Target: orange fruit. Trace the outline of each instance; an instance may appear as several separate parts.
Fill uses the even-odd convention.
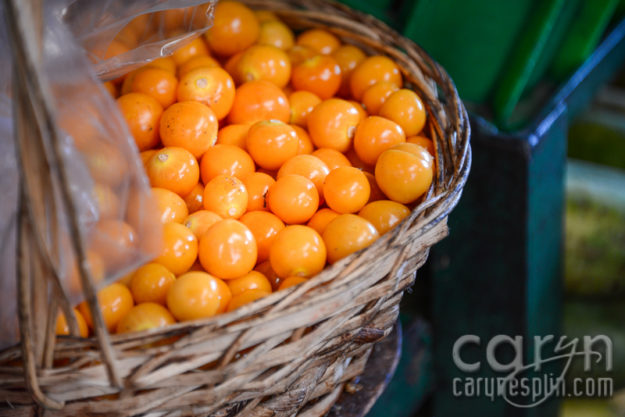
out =
[[[434,145],[432,140],[424,136],[416,135],[418,136],[412,136],[407,138],[405,142],[412,143],[413,143],[423,147],[424,148],[434,157],[435,157],[435,150]]]
[[[181,80],[185,75],[194,70],[200,68],[210,68],[221,67],[218,61],[212,57],[208,55],[197,55],[184,62],[178,69],[178,76]]]
[[[323,191],[326,203],[331,209],[341,214],[348,213],[354,213],[363,208],[368,201],[370,194],[370,187],[369,182],[364,174],[360,169],[353,167],[339,167],[330,172],[326,178],[323,187]]]
[[[403,204],[388,200],[380,200],[369,203],[362,208],[358,214],[360,216],[369,221],[376,228],[381,236],[390,230],[410,214],[410,209]]]
[[[128,163],[121,151],[111,144],[100,141],[90,141],[88,148],[82,154],[85,159],[86,164],[94,181],[109,185],[115,187],[127,179],[127,175],[129,171]]]
[[[246,177],[255,171],[255,167],[253,159],[246,151],[235,145],[218,144],[206,150],[200,162],[200,166],[202,181],[206,184],[219,175],[224,175],[233,176],[242,179]]]
[[[217,285],[219,293],[219,304],[217,313],[220,314],[226,312],[229,303],[232,298],[232,294],[228,285],[224,280],[217,279]],[[202,270],[201,272],[206,272]]]
[[[297,155],[291,158],[284,163],[279,170],[277,176],[277,180],[286,175],[300,175],[312,181],[317,189],[321,201],[323,197],[323,185],[326,178],[330,171],[326,164],[320,159],[312,155],[307,155]]]
[[[168,56],[164,56],[166,57],[161,57],[153,60],[145,65],[144,64],[144,68],[156,68],[168,71],[169,72],[174,75],[176,74],[176,64],[173,58]]]
[[[365,163],[357,154],[353,146],[344,154],[350,162],[352,166],[361,170],[365,172],[373,171],[374,167],[373,165]]]
[[[290,111],[290,124],[294,124],[306,128],[307,126],[307,120],[308,116],[315,106],[321,102],[321,99],[315,94],[309,91],[301,90],[303,91],[296,91],[289,95]]]
[[[360,159],[367,164],[373,165],[382,152],[398,144],[405,142],[406,138],[403,130],[398,124],[386,118],[378,116],[370,116],[362,121],[358,126],[354,137],[353,148]]]
[[[380,109],[388,97],[395,92],[399,90],[398,86],[391,82],[383,81],[375,84],[366,89],[364,92],[361,100],[368,113],[372,115],[377,115]]]
[[[97,205],[98,213],[100,219],[114,219],[120,217],[120,203],[119,198],[113,191],[111,187],[100,183],[95,183],[92,190],[92,194]]]
[[[312,92],[322,99],[328,99],[334,96],[340,87],[342,78],[340,67],[333,57],[325,55],[318,55],[307,59],[294,67],[291,81],[295,90],[303,90]]]
[[[289,277],[285,278],[279,286],[278,291],[282,290],[298,285],[307,281],[308,279],[303,277],[297,276],[291,276],[293,277]]]
[[[213,25],[205,34],[206,39],[211,50],[219,55],[226,56],[230,56],[246,49],[256,42],[260,33],[260,27],[259,22],[253,11],[246,6],[236,1],[221,1],[215,7]]]
[[[271,284],[273,291],[276,291],[283,280],[282,278],[278,277],[276,273],[272,270],[271,264],[269,260],[262,262],[257,265],[254,270],[259,272],[263,274],[268,279]]]
[[[350,78],[350,88],[352,96],[357,100],[361,100],[366,90],[370,87],[379,82],[386,81],[394,84],[401,88],[402,84],[402,75],[396,63],[386,56],[378,55],[374,55],[366,58],[357,65],[352,72]]]
[[[257,259],[257,246],[253,235],[249,228],[239,221],[231,219],[225,219],[215,224],[206,231],[200,240],[199,249],[199,260],[206,271],[222,279],[233,279],[245,275],[253,269]]]
[[[232,145],[237,146],[244,150],[247,148],[245,144],[248,130],[249,130],[249,124],[232,124],[227,126],[222,127],[218,132],[217,140],[216,144]]]
[[[200,171],[197,161],[194,156],[190,152],[183,148],[175,147],[166,147],[157,151],[149,160],[146,167],[146,172],[152,186],[155,187],[168,189],[176,193],[181,196],[185,196],[190,193],[199,181]]]
[[[232,77],[236,76],[238,63],[243,54],[244,50],[235,54],[228,58],[226,62],[224,63],[223,68],[229,73],[231,77]]]
[[[129,288],[136,303],[140,303],[151,302],[165,305],[167,292],[170,287],[175,281],[175,275],[165,267],[157,263],[149,263],[137,269],[132,276]]]
[[[190,215],[183,221],[184,225],[192,231],[195,236],[199,239],[212,225],[224,219],[217,214],[213,212],[206,210],[200,210]]]
[[[286,51],[289,58],[292,66],[296,66],[307,59],[315,56],[319,54],[315,50],[305,46],[299,45],[295,45]]]
[[[363,120],[369,115],[366,110],[365,110],[361,104],[353,100],[348,100],[348,102],[354,106],[357,110],[360,116],[360,119]]]
[[[96,224],[90,235],[90,248],[100,256],[105,262],[107,266],[113,268],[121,266],[129,262],[134,254],[138,244],[138,240],[136,232],[129,224],[119,220],[109,219],[103,219]]]
[[[291,76],[291,64],[288,55],[282,49],[269,45],[254,45],[244,51],[237,63],[235,70],[235,79],[238,84],[258,80],[265,80],[271,82],[281,88],[287,85]]]
[[[351,145],[357,126],[360,121],[360,116],[356,108],[351,104],[343,99],[332,98],[319,103],[308,116],[308,130],[312,141],[317,148],[330,148],[342,152],[347,151]]]
[[[379,187],[376,181],[373,173],[364,171],[366,177],[369,182],[371,191],[368,203],[375,201],[382,200],[386,199],[386,197]]]
[[[184,197],[184,201],[187,206],[189,213],[193,213],[203,208],[203,199],[204,187],[201,183],[197,183],[194,187],[189,194]]]
[[[172,286],[168,292],[167,297],[167,305],[169,310],[176,319],[180,321],[186,321],[210,317],[218,313],[221,300],[226,295],[222,294],[225,288],[217,284],[219,280],[215,277],[205,272],[194,271],[181,275]]]
[[[314,183],[310,180],[300,175],[285,175],[280,178],[269,188],[266,199],[269,209],[283,221],[288,224],[292,224],[305,223],[313,216],[317,209],[319,204],[319,195]]]
[[[178,81],[174,74],[166,70],[158,68],[148,68],[140,69],[134,76],[130,85],[131,92],[147,94],[156,99],[164,109],[176,102],[176,90]]]
[[[314,146],[311,140],[309,135],[305,129],[297,125],[292,124],[290,125],[295,131],[299,141],[297,155],[305,154],[309,154],[313,152]]]
[[[333,34],[323,29],[310,29],[303,32],[297,36],[296,43],[298,45],[309,47],[317,52],[317,53],[327,55],[332,54],[341,44],[340,40]]]
[[[248,193],[242,181],[235,177],[223,175],[218,175],[208,182],[205,187],[203,199],[204,203],[204,208],[217,214],[223,218],[231,218],[236,219],[245,213],[248,202]]]
[[[164,327],[175,323],[175,319],[167,309],[160,304],[149,302],[144,302],[133,307],[119,322],[116,328],[118,334],[141,331]]]
[[[140,151],[144,151],[150,148],[157,146],[159,142],[159,133],[158,128],[163,109],[157,100],[147,94],[137,93],[132,93],[119,97],[117,101],[120,110],[126,121],[137,146]]]
[[[349,80],[351,73],[356,66],[366,58],[366,56],[360,48],[352,45],[343,45],[334,50],[331,55],[337,62],[341,70],[342,78],[341,86],[338,93],[343,97],[347,97],[350,95]]]
[[[233,297],[228,305],[227,311],[230,312],[239,308],[244,305],[252,302],[271,294],[271,292],[268,292],[262,289],[251,289],[243,292]]]
[[[228,280],[227,284],[231,292],[233,297],[238,295],[246,291],[257,289],[262,290],[268,293],[272,293],[272,288],[269,280],[261,273],[254,270],[239,278]]]
[[[314,229],[321,235],[330,221],[339,216],[339,214],[331,209],[327,208],[319,209],[308,222],[306,225]]]
[[[310,227],[302,225],[291,225],[286,227],[278,233],[274,240],[270,250],[270,260],[272,268],[278,276],[284,277],[295,276],[310,277],[322,271],[326,262],[326,247],[321,236],[317,231]]]
[[[341,166],[352,166],[351,163],[346,156],[342,153],[334,149],[326,148],[321,148],[312,152],[312,155],[322,160],[331,171]]]
[[[197,101],[206,105],[212,109],[217,119],[221,120],[227,115],[231,108],[234,101],[235,91],[234,82],[232,78],[224,69],[217,67],[201,67],[190,71],[181,77],[176,93],[178,102],[191,101]]]
[[[176,275],[178,275],[188,271],[195,261],[198,253],[198,241],[192,231],[183,225],[178,223],[168,223],[163,226],[163,246],[159,256],[153,261],[162,265]]]
[[[161,139],[166,146],[175,146],[185,148],[197,158],[198,158],[211,146],[215,143],[217,136],[218,124],[216,116],[211,108],[201,103],[194,101],[184,101],[186,102],[175,103],[164,111],[160,123],[160,133]]]
[[[73,308],[73,312],[78,326],[79,336],[84,338],[88,337],[89,333],[89,329],[85,320],[82,315],[77,308]],[[70,335],[70,329],[64,314],[60,311],[57,316],[55,335]]]
[[[267,120],[257,122],[251,126],[248,132],[246,140],[246,148],[253,159],[260,167],[271,170],[278,169],[285,162],[292,157],[296,155],[299,147],[299,140],[295,131],[292,127],[285,123],[275,120]]]
[[[426,192],[432,183],[433,175],[433,158],[426,150],[418,145],[405,143],[400,145],[403,148],[392,148],[385,151],[379,156],[375,169],[375,178],[380,188],[389,199],[405,204],[408,204],[416,200]]]
[[[104,322],[109,332],[113,331],[121,319],[130,311],[134,304],[130,290],[124,284],[114,283],[98,291],[97,297]],[[90,309],[86,301],[82,301],[77,308],[84,318],[88,326],[93,329],[94,325]]]
[[[201,55],[209,55],[209,51],[206,45],[201,37],[198,37],[186,43],[182,46],[174,51],[171,57],[174,61],[177,66],[179,67],[184,64],[193,57]]]
[[[140,152],[140,156],[144,170],[146,166],[151,157],[157,152],[157,149],[151,149]]]
[[[158,188],[152,187],[151,192],[155,199],[158,212],[158,217],[163,224],[171,222],[181,223],[188,215],[188,207],[184,200],[177,194],[169,190],[162,188]]]
[[[276,236],[285,226],[283,222],[275,215],[266,211],[254,211],[244,214],[240,219],[241,223],[247,226],[252,233],[256,241],[258,254],[257,257],[257,262],[262,262],[268,259],[271,246],[274,241]]]
[[[103,83],[104,87],[111,96],[115,99],[119,97],[119,92],[117,86],[111,81],[107,81]]]
[[[290,110],[288,100],[283,91],[278,87],[270,82],[263,80],[259,80],[244,83],[236,89],[234,102],[228,117],[229,122],[233,124],[240,124],[253,123],[263,120],[277,120],[287,123],[290,117]]]
[[[401,126],[407,136],[412,136],[417,134],[422,130],[425,125],[426,119],[426,112],[423,103],[417,94],[411,90],[407,89],[400,89],[389,96],[379,110],[379,115],[387,118],[395,122]]]
[[[322,235],[327,248],[328,262],[332,264],[343,258],[368,246],[378,238],[379,234],[375,227],[367,220],[354,214],[342,214],[328,223]]]
[[[260,22],[260,33],[256,44],[263,45],[270,45],[285,50],[290,49],[294,44],[294,35],[290,28],[282,22],[278,20],[268,20]]]
[[[276,181],[268,174],[261,172],[255,172],[245,177],[243,182],[248,192],[248,200],[247,211],[249,212],[259,210],[268,210],[266,200],[266,195],[269,189]]]
[[[257,18],[261,24],[268,21],[280,21],[279,19],[274,12],[267,10],[254,10],[254,12]]]

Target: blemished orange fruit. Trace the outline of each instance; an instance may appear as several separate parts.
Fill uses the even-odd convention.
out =
[[[386,56],[374,55],[366,58],[357,65],[352,72],[350,78],[350,89],[353,97],[357,100],[361,100],[365,91],[370,87],[379,82],[386,81],[394,84],[401,88],[402,86],[402,75],[396,63]]]
[[[405,142],[406,138],[403,130],[398,124],[386,118],[378,116],[370,116],[363,120],[358,126],[354,137],[353,148],[360,159],[365,163],[373,166],[381,153],[395,145]]]
[[[287,53],[291,62],[292,66],[295,66],[307,59],[319,54],[315,50],[305,46],[299,45],[295,45],[287,51]]]
[[[270,248],[270,260],[272,268],[278,276],[284,277],[295,276],[310,277],[320,272],[325,266],[327,253],[325,244],[321,236],[316,230],[310,227],[302,225],[290,225],[281,230],[277,235]]]
[[[405,204],[413,202],[423,195],[431,185],[433,178],[433,159],[426,149],[414,144],[403,143],[399,149],[393,148],[384,151],[379,157],[375,169],[375,178],[380,188],[389,199]]]
[[[321,235],[330,221],[339,216],[339,214],[331,209],[327,208],[323,208],[318,210],[308,222],[306,225],[314,229]]]
[[[142,331],[164,327],[175,323],[175,319],[172,315],[163,305],[151,302],[143,302],[133,307],[119,322],[115,330],[119,334]]]
[[[161,139],[166,146],[176,146],[185,148],[197,158],[198,158],[209,148],[214,145],[217,138],[218,124],[217,117],[211,108],[199,102],[193,101],[184,101],[186,102],[175,103],[164,111],[160,123],[160,133]]]
[[[261,273],[253,270],[244,276],[227,281],[227,284],[231,292],[233,297],[238,295],[246,291],[257,289],[265,291],[268,293],[272,292],[271,282]]]
[[[224,219],[217,214],[213,212],[206,210],[199,210],[194,213],[189,215],[183,222],[184,225],[191,230],[198,239],[214,224]]]
[[[433,141],[425,136],[418,135],[416,136],[407,137],[406,142],[416,144],[423,147],[424,148],[434,157],[435,157],[435,150]]]
[[[162,240],[163,238],[163,245],[160,254],[154,261],[164,266],[175,275],[179,275],[189,270],[197,258],[198,250],[198,241],[192,231],[183,225],[178,223],[168,223],[163,226]]]
[[[186,321],[210,317],[218,313],[223,287],[219,286],[217,278],[205,272],[194,271],[181,275],[172,286],[167,295],[167,305],[169,310],[176,319],[180,321]]]
[[[210,107],[214,112],[217,119],[221,120],[227,115],[233,105],[235,94],[235,88],[233,79],[224,69],[217,67],[201,67],[190,71],[181,77],[176,94],[178,102],[191,101],[197,101]]]
[[[287,85],[291,77],[291,64],[288,56],[285,51],[277,47],[269,45],[254,45],[244,51],[237,63],[235,70],[235,81],[239,84],[251,81],[260,80],[265,80],[271,82],[281,88]]]
[[[316,147],[334,149],[340,152],[344,152],[348,150],[351,145],[357,126],[360,121],[360,116],[356,108],[351,104],[343,99],[331,98],[318,104],[308,116],[308,131],[312,141]]]
[[[57,316],[55,335],[70,335],[70,329],[64,314],[60,311]],[[81,337],[86,338],[89,334],[89,329],[85,320],[80,312],[75,308],[72,309],[77,323],[80,338]]]
[[[328,262],[332,264],[368,246],[378,238],[379,234],[375,227],[367,220],[355,214],[342,214],[328,223],[322,235],[324,241],[327,248]]]
[[[157,263],[149,263],[137,269],[132,276],[129,287],[134,300],[137,304],[147,302],[151,302],[165,305],[167,291],[176,279],[174,274],[165,267]]]
[[[146,172],[152,186],[155,187],[168,189],[183,197],[190,193],[197,184],[200,176],[200,169],[196,159],[191,152],[183,148],[175,147],[166,147],[157,151],[149,160],[146,167]]]
[[[208,68],[221,67],[218,61],[212,57],[208,55],[197,55],[184,62],[178,69],[178,76],[181,80],[185,75],[193,70],[200,68]]]
[[[284,23],[276,19],[261,21],[260,26],[260,33],[256,44],[263,45],[270,45],[285,50],[289,49],[295,44],[294,35],[291,29]]]
[[[341,70],[342,78],[341,86],[339,90],[339,95],[343,97],[347,97],[350,95],[349,80],[351,73],[356,66],[366,58],[366,56],[362,50],[356,46],[345,44],[334,50],[331,55],[337,62],[339,65]]]
[[[297,125],[292,124],[290,125],[295,131],[299,141],[297,155],[305,154],[309,154],[313,152],[314,146],[307,131],[304,128]]]
[[[248,193],[242,181],[233,176],[218,175],[205,185],[203,200],[205,209],[213,212],[225,219],[229,218],[236,219],[246,212],[248,201]]]
[[[156,207],[158,211],[158,217],[163,224],[171,222],[181,223],[187,217],[189,212],[186,203],[178,194],[166,189],[153,187],[151,190],[153,196],[156,202]]]
[[[388,97],[395,92],[399,90],[398,86],[391,82],[383,81],[375,84],[365,90],[361,100],[369,115],[377,115],[380,109]]]
[[[234,102],[228,117],[230,124],[248,124],[257,122],[263,120],[277,120],[287,123],[290,117],[290,109],[287,97],[283,91],[278,87],[270,82],[263,80],[258,80],[245,83],[240,86],[236,89]]]
[[[291,276],[293,277],[288,277],[284,279],[281,283],[278,288],[278,291],[286,289],[303,283],[307,281],[308,279],[304,277],[296,276]]]
[[[204,269],[213,275],[222,279],[233,279],[245,275],[253,269],[257,259],[257,245],[254,236],[247,226],[237,220],[225,219],[215,224],[206,231],[200,240],[199,249],[199,259]]]
[[[351,167],[351,163],[347,157],[342,153],[334,149],[326,148],[321,148],[312,152],[312,155],[322,160],[331,171],[339,167],[344,166]]]
[[[423,103],[417,94],[411,90],[407,89],[400,89],[389,96],[379,110],[379,115],[389,119],[401,126],[407,136],[412,136],[418,134],[422,130],[425,125],[426,119],[426,112]]]
[[[209,52],[204,41],[199,37],[190,41],[173,52],[172,56],[171,56],[177,66],[179,67],[195,56],[205,55],[209,55]]]
[[[360,169],[353,167],[340,167],[328,173],[323,186],[323,191],[326,203],[331,209],[341,214],[357,212],[365,206],[369,199],[370,193],[370,187],[369,182],[364,174]]]
[[[217,144],[232,145],[237,146],[244,150],[247,148],[245,144],[247,135],[250,125],[248,124],[232,124],[227,126],[222,127],[218,132],[217,140]]]
[[[369,182],[371,191],[368,203],[375,201],[382,200],[386,199],[386,197],[379,187],[376,181],[373,173],[364,171],[364,173],[367,178]]]
[[[231,56],[248,48],[256,42],[260,34],[260,24],[254,12],[246,6],[236,1],[222,1],[215,6],[213,25],[206,33],[205,36],[209,46],[212,51],[219,55],[226,56]]]
[[[369,203],[357,214],[372,223],[376,228],[380,235],[382,235],[389,231],[410,214],[410,209],[404,205],[390,200],[380,200]]]
[[[130,310],[135,305],[130,291],[124,284],[114,283],[103,288],[97,293],[97,297],[104,322],[109,332],[113,332],[119,322]],[[94,324],[90,310],[86,300],[78,304],[78,309],[84,318],[89,328],[94,329]]]
[[[275,182],[269,189],[266,199],[269,209],[287,224],[297,224],[306,223],[316,212],[319,205],[319,195],[314,183],[310,180],[300,175],[284,175]]]
[[[204,187],[200,182],[194,186],[194,188],[184,197],[184,201],[187,206],[189,213],[193,213],[203,208],[203,199]]]
[[[109,219],[104,219],[99,221],[91,232],[90,237],[91,249],[102,257],[107,267],[114,268],[126,264],[131,260],[138,245],[138,240],[136,232],[128,223],[119,220]]]
[[[217,144],[205,152],[200,162],[200,168],[202,181],[206,184],[219,175],[233,176],[240,179],[244,179],[255,171],[255,167],[253,159],[246,151],[235,145]]]
[[[245,214],[239,219],[253,234],[256,241],[258,254],[257,257],[257,262],[263,262],[269,258],[269,251],[277,235],[285,226],[283,222],[275,215],[266,211],[253,211]]]
[[[298,35],[296,41],[296,45],[305,46],[312,49],[320,54],[329,55],[333,53],[341,44],[340,40],[334,34],[322,29],[309,29]]]
[[[99,218],[104,219],[111,219],[118,218],[120,214],[120,203],[119,198],[113,191],[111,187],[100,183],[95,183],[92,190],[92,195],[97,205]]]
[[[246,146],[247,150],[255,162],[261,167],[266,169],[273,170],[280,168],[284,162],[296,155],[299,147],[299,140],[295,131],[291,126],[283,122],[276,120],[266,120],[257,122],[251,126],[248,132],[246,140]]]
[[[303,91],[296,91],[289,95],[290,111],[290,124],[294,124],[306,128],[307,126],[307,120],[308,116],[315,106],[321,102],[321,99],[315,94],[309,91],[301,90]]]
[[[268,210],[266,199],[266,195],[269,189],[276,181],[268,174],[261,172],[255,172],[245,177],[243,182],[248,192],[248,200],[247,211],[250,212],[260,210]]]
[[[258,263],[254,270],[259,272],[263,274],[268,279],[271,284],[273,291],[277,291],[278,288],[283,279],[276,274],[272,269],[271,264],[269,260],[262,262]]]
[[[243,292],[233,297],[228,305],[227,311],[229,312],[237,309],[243,306],[259,299],[267,296],[272,293],[262,289],[252,289]]]
[[[304,90],[309,91],[315,94],[320,98],[324,100],[333,97],[340,87],[342,80],[341,70],[339,65],[333,57],[325,55],[317,55],[307,59],[295,66],[292,73],[291,82],[296,91]]]
[[[158,128],[163,109],[159,102],[149,95],[140,93],[132,93],[119,97],[117,101],[120,110],[126,121],[137,146],[140,151],[144,151],[150,148],[157,146],[159,142],[159,132]]]
[[[130,87],[130,92],[143,93],[151,96],[157,100],[163,108],[166,108],[176,101],[176,89],[179,82],[173,73],[159,68],[144,68],[137,72],[133,78]]]
[[[277,179],[290,174],[303,176],[312,181],[317,189],[321,202],[323,199],[323,185],[326,178],[330,171],[326,164],[316,156],[303,154],[305,155],[296,155],[285,162],[280,168],[277,175]]]

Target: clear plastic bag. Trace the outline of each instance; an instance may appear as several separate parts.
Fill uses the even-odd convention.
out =
[[[119,0],[44,1],[44,41],[43,60],[44,74],[51,88],[56,111],[56,122],[62,138],[62,156],[70,182],[70,188],[91,274],[99,287],[117,279],[158,254],[160,247],[160,225],[136,145],[113,99],[103,86],[101,79],[112,79],[154,59],[168,54],[211,26],[213,3],[172,0],[141,0],[130,2]],[[16,218],[19,185],[15,146],[12,131],[11,74],[9,65],[0,66],[0,185],[3,196],[0,200],[0,259],[2,266],[0,281],[0,331],[0,349],[18,342],[17,327],[15,254]],[[61,233],[53,235],[48,229],[44,244],[71,304],[81,301],[82,293],[75,256],[71,248],[67,214],[62,211],[53,219]],[[5,24],[0,26],[0,57],[7,63],[12,59]],[[132,44],[127,39],[132,28],[137,33]],[[6,17],[0,4],[0,20]],[[117,46],[125,41],[123,50]],[[145,33],[139,33],[142,26]]]

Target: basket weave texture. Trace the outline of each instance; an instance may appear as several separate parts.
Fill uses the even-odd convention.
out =
[[[467,176],[471,160],[468,117],[453,83],[444,70],[416,45],[374,18],[325,0],[244,0],[253,8],[271,10],[295,30],[317,27],[329,30],[344,41],[358,45],[370,54],[387,54],[401,67],[406,84],[420,95],[428,112],[426,132],[435,142],[437,170],[432,188],[407,219],[368,248],[338,262],[303,284],[271,295],[232,312],[201,321],[187,322],[147,332],[86,339],[59,336],[34,367],[18,368],[10,364],[22,363],[32,347],[28,343],[0,352],[0,415],[32,415],[35,410],[46,408],[45,416],[68,415],[225,415],[255,416],[288,415],[314,416],[323,414],[341,393],[344,383],[362,373],[374,343],[389,334],[398,317],[398,305],[404,290],[414,282],[416,270],[426,261],[430,247],[447,235],[447,216],[457,203]]]

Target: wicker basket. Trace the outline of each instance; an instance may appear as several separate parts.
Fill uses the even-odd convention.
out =
[[[407,84],[421,95],[428,112],[426,131],[435,142],[437,174],[428,194],[407,219],[368,248],[329,267],[302,285],[271,295],[230,313],[199,321],[180,323],[163,329],[140,333],[109,336],[100,325],[95,338],[83,339],[69,337],[55,338],[49,325],[44,348],[33,343],[33,331],[27,324],[35,307],[24,295],[34,283],[22,283],[20,294],[21,345],[0,353],[0,404],[11,408],[0,409],[0,414],[29,415],[45,406],[47,415],[133,415],[147,413],[151,415],[321,415],[337,399],[345,383],[363,372],[373,344],[390,332],[398,316],[398,305],[404,290],[414,282],[416,270],[425,262],[431,246],[446,236],[448,215],[460,197],[470,167],[469,126],[466,111],[449,76],[417,46],[374,18],[324,0],[245,0],[251,7],[272,10],[294,29],[322,27],[371,53],[386,54],[399,64]],[[86,285],[87,300],[93,299],[93,285]],[[22,222],[22,236],[28,236],[28,222]]]

